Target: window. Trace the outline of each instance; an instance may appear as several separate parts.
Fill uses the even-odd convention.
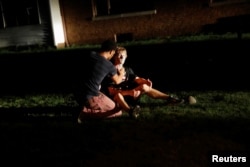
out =
[[[238,3],[242,3],[249,2],[249,0],[209,0],[209,6],[218,6],[232,4]]]
[[[93,14],[92,16],[93,20],[97,20],[98,18],[103,19],[118,17],[125,17],[139,15],[152,14],[156,14],[156,10],[154,8],[153,0],[142,1],[140,0],[95,0],[91,0],[92,4],[92,10]]]
[[[40,19],[38,3],[38,0],[0,0],[0,24],[0,28],[2,28],[18,26],[28,25],[39,24],[41,23]]]

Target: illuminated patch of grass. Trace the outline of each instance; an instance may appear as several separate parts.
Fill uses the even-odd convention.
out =
[[[162,120],[183,119],[191,118],[195,119],[202,118],[214,118],[230,120],[230,119],[239,118],[250,119],[250,92],[246,91],[227,92],[219,91],[210,91],[198,92],[178,92],[175,94],[182,95],[191,94],[195,96],[197,100],[197,104],[193,105],[182,104],[180,105],[168,105],[165,101],[157,99],[152,99],[147,96],[142,96],[139,102],[142,109],[140,119]],[[77,107],[77,104],[71,94],[32,94],[34,95],[16,96],[4,96],[0,97],[0,109],[17,108],[39,108],[48,107],[52,108],[63,107]],[[124,116],[128,116],[125,113]]]
[[[250,119],[250,92],[239,91],[235,92],[229,92],[209,91],[206,92],[190,92],[195,96],[197,100],[197,104],[193,105],[178,105],[170,106],[166,105],[163,101],[155,99],[151,99],[147,96],[143,96],[140,101],[143,107],[143,114],[149,115],[152,117],[156,117],[160,119],[164,118],[164,119],[180,117],[187,118],[191,117],[192,118],[200,118],[204,117],[211,118],[220,118],[224,119],[239,118],[243,118]],[[185,94],[188,92],[178,92],[181,94]]]

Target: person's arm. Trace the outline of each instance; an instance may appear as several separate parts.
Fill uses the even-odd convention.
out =
[[[108,86],[109,94],[112,96],[114,96],[119,93],[124,96],[131,96],[135,98],[136,98],[140,95],[141,91],[140,91],[133,89],[128,90],[118,89],[111,86],[109,88]]]
[[[117,69],[117,74],[116,74],[111,77],[112,81],[116,84],[120,84],[123,80],[124,74],[125,76],[125,70],[126,69],[122,68],[118,70]]]
[[[147,79],[140,77],[137,75],[135,73],[131,67],[127,67],[127,73],[129,73],[129,78],[127,79],[131,82],[134,82],[138,84],[138,85],[142,85],[145,84],[149,86],[150,87],[152,87],[152,82],[148,79]]]
[[[152,87],[152,81],[151,81],[148,79],[142,78],[140,77],[136,77],[135,80],[135,82],[139,84],[140,85],[145,84],[149,86],[150,87]]]
[[[109,94],[112,96],[113,96],[118,93],[120,93],[120,90],[116,88],[112,87],[114,86],[109,86],[111,87],[108,87]]]

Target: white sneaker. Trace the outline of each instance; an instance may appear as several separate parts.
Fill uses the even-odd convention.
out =
[[[188,102],[191,106],[192,105],[197,103],[197,100],[192,96],[188,96]]]

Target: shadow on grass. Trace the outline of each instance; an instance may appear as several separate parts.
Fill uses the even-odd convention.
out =
[[[198,167],[208,166],[212,152],[229,152],[234,155],[240,152],[246,153],[250,150],[248,143],[250,139],[248,135],[250,131],[250,123],[248,120],[238,119],[225,120],[202,118],[189,118],[181,117],[174,119],[163,118],[159,120],[153,119],[142,119],[132,120],[125,116],[113,119],[94,121],[87,121],[79,125],[72,121],[72,111],[78,108],[71,108],[64,107],[60,108],[44,108],[22,109],[1,109],[1,140],[0,144],[3,161],[7,161],[9,166],[15,165],[36,166],[77,166],[81,167],[86,166],[128,166],[132,167],[137,166],[162,166],[181,167],[183,166]],[[12,161],[7,160],[12,159]]]
[[[35,107],[33,108],[1,108],[0,111],[0,120],[5,121],[3,120],[10,121],[25,121],[34,119],[39,120],[37,119],[52,120],[67,120],[71,119],[78,110],[78,108],[76,107]]]

